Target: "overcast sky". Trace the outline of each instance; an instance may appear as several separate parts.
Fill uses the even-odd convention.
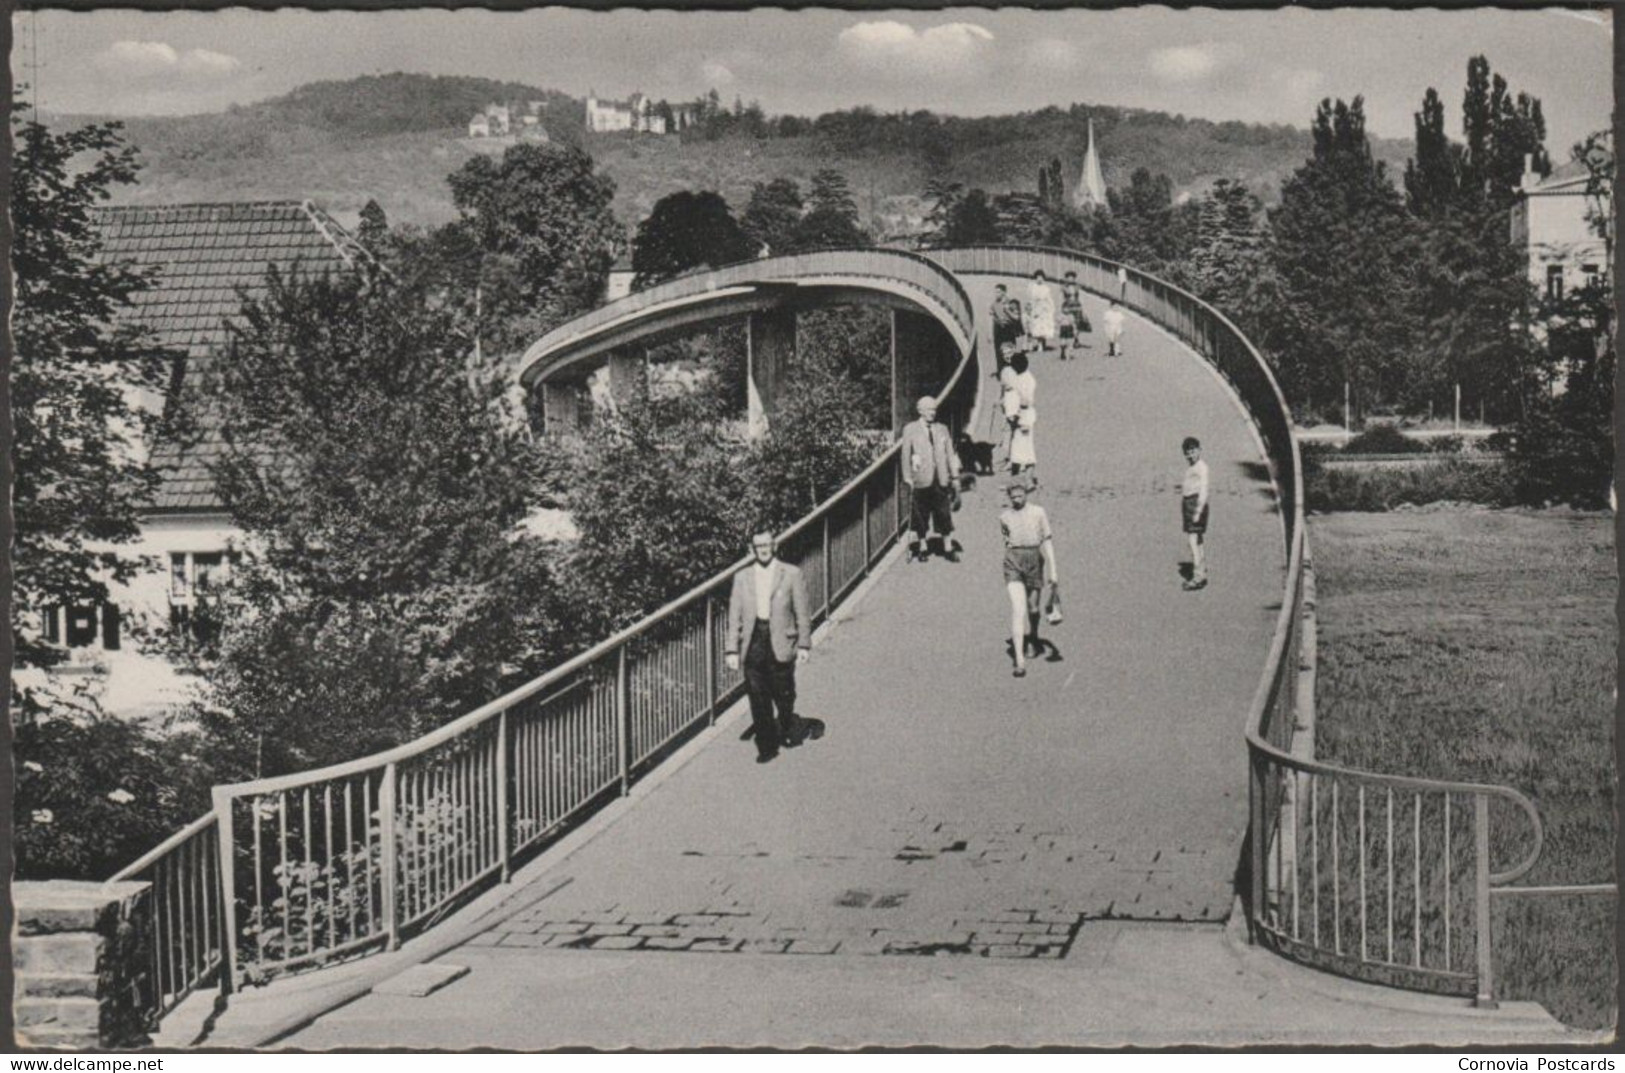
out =
[[[1528,10],[1417,11],[1176,11],[1160,8],[1089,11],[950,9],[933,12],[840,11],[588,12],[549,8],[525,12],[448,11],[350,12],[52,12],[15,15],[14,71],[29,79],[31,40],[38,37],[40,105],[50,111],[129,114],[201,112],[278,95],[304,82],[396,71],[487,76],[583,94],[622,97],[638,89],[657,97],[689,99],[715,86],[726,98],[758,99],[769,112],[811,114],[856,104],[978,115],[1084,102],[1150,108],[1203,117],[1306,125],[1318,98],[1364,94],[1373,133],[1409,138],[1413,113],[1428,85],[1441,89],[1455,130],[1467,58],[1481,51],[1512,86],[1542,98],[1553,148],[1562,151],[1586,132],[1608,125],[1611,107],[1611,23],[1607,14]]]

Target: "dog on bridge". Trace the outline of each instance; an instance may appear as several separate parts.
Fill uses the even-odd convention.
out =
[[[969,476],[977,475],[990,476],[994,473],[993,460],[994,444],[974,441],[968,432],[961,432],[956,439],[955,446],[961,465],[962,472]]]

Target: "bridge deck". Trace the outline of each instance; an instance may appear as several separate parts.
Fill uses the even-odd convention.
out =
[[[765,766],[733,735],[711,747],[567,865],[573,884],[539,909],[536,923],[561,923],[591,915],[648,917],[650,926],[680,914],[732,913],[705,933],[767,941],[796,934],[852,952],[900,941],[955,944],[1012,911],[1044,912],[1061,928],[1084,915],[1215,920],[1228,914],[1247,807],[1242,719],[1264,661],[1282,583],[1281,531],[1255,442],[1223,387],[1191,353],[1144,322],[1126,331],[1126,358],[1106,358],[1101,343],[1077,362],[1037,362],[1041,496],[1055,526],[1069,619],[1051,632],[1061,661],[1035,661],[1026,680],[1010,677],[998,523],[1002,481],[983,481],[958,516],[964,560],[895,565],[799,673],[802,714],[825,721],[828,735]],[[1211,586],[1199,594],[1181,591],[1178,566],[1186,554],[1178,522],[1179,443],[1189,433],[1204,439],[1214,484]],[[969,281],[980,307],[990,301],[992,279]]]
[[[1109,917],[1219,921],[1229,913],[1247,812],[1243,718],[1265,659],[1285,571],[1280,526],[1255,440],[1222,384],[1194,355],[1144,322],[1130,317],[1125,358],[1105,358],[1098,301],[1089,303],[1096,346],[1075,363],[1037,362],[1041,495],[1056,528],[1068,620],[1049,632],[1062,659],[1035,662],[1025,680],[1010,676],[997,518],[1002,481],[984,480],[957,517],[966,554],[962,563],[895,564],[819,646],[799,675],[802,714],[826,722],[827,736],[758,766],[739,719],[534,886],[538,894],[568,875],[570,884],[475,939],[473,946],[532,948],[511,955],[592,961],[595,955],[551,948],[734,950],[759,954],[953,952],[1061,959],[1086,946],[1090,922]],[[1188,433],[1202,437],[1214,478],[1209,589],[1183,593],[1178,568],[1186,553],[1178,522],[1179,442]],[[992,278],[967,279],[979,310],[990,302]]]

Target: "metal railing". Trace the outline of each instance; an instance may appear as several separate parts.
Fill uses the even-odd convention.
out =
[[[579,345],[609,327],[653,313],[735,288],[814,280],[832,282],[874,281],[890,291],[899,288],[925,299],[920,305],[939,311],[952,324],[961,352],[965,352],[976,329],[972,305],[958,278],[931,259],[905,250],[861,248],[824,250],[744,261],[712,269],[699,270],[623,296],[550,331],[527,350],[518,363],[519,377],[527,380],[527,371],[556,351]]]
[[[139,1006],[152,1024],[194,991],[217,980],[222,962],[222,924],[220,872],[213,813],[198,819],[113,876],[108,882],[132,880],[148,882],[148,935],[150,955],[146,972],[136,983]]]
[[[487,884],[508,878],[516,859],[555,838],[658,764],[685,735],[712,721],[743,693],[743,674],[727,668],[722,649],[731,583],[743,559],[690,592],[539,678],[413,742],[369,757],[320,769],[213,788],[213,811],[119,873],[118,878],[151,878],[159,911],[174,921],[154,938],[154,987],[148,1009],[154,1020],[211,979],[226,990],[279,973],[394,948],[405,935],[433,924]],[[882,559],[908,520],[910,489],[902,474],[899,445],[894,445],[780,538],[780,555],[803,569],[816,623],[822,623]],[[943,416],[960,425],[976,396],[974,331],[962,334],[957,362],[942,378]],[[969,299],[954,280],[967,317]]]
[[[1283,598],[1265,665],[1245,722],[1250,774],[1246,901],[1252,938],[1292,959],[1353,977],[1401,987],[1470,995],[1483,1004],[1494,1004],[1495,984],[1490,899],[1504,895],[1614,894],[1613,886],[1534,888],[1508,886],[1533,868],[1544,840],[1538,812],[1525,795],[1505,786],[1363,772],[1294,754],[1301,670],[1313,657],[1313,637],[1304,635],[1308,541],[1304,520],[1302,462],[1284,397],[1262,356],[1230,321],[1209,305],[1165,281],[1094,256],[1049,248],[973,247],[929,252],[954,272],[1028,276],[1040,268],[1054,281],[1074,270],[1083,289],[1121,303],[1184,342],[1213,365],[1233,387],[1260,433],[1280,507],[1288,561]]]

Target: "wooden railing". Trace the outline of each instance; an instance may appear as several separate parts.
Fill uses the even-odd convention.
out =
[[[1360,772],[1298,754],[1299,672],[1313,657],[1313,640],[1304,633],[1308,540],[1304,521],[1302,463],[1284,396],[1266,362],[1241,332],[1216,309],[1165,281],[1100,258],[1059,249],[981,246],[929,252],[954,272],[1027,277],[1041,268],[1052,282],[1073,271],[1084,289],[1139,313],[1207,359],[1229,381],[1260,434],[1278,501],[1288,562],[1283,597],[1266,662],[1245,722],[1250,774],[1246,901],[1251,936],[1287,957],[1353,977],[1403,987],[1470,995],[1484,1005],[1496,1001],[1490,899],[1510,895],[1611,895],[1613,886],[1532,888],[1509,886],[1534,866],[1542,844],[1541,820],[1529,799],[1511,787]]]
[[[216,979],[225,991],[281,973],[386,950],[445,916],[485,886],[509,876],[516,860],[553,840],[658,764],[685,736],[711,722],[743,693],[743,678],[722,659],[723,631],[732,578],[744,560],[547,674],[417,740],[382,753],[326,768],[213,788],[213,811],[144,856],[115,878],[151,879],[164,925],[154,945],[155,985],[148,1010],[155,1020],[193,991]],[[780,555],[802,568],[819,624],[872,572],[909,519],[909,493],[896,444],[780,538]],[[976,401],[975,344],[968,296],[943,270],[924,261],[932,279],[949,278],[965,319],[956,362],[936,388],[945,421],[960,428]],[[917,273],[922,259],[906,256],[889,259]]]

